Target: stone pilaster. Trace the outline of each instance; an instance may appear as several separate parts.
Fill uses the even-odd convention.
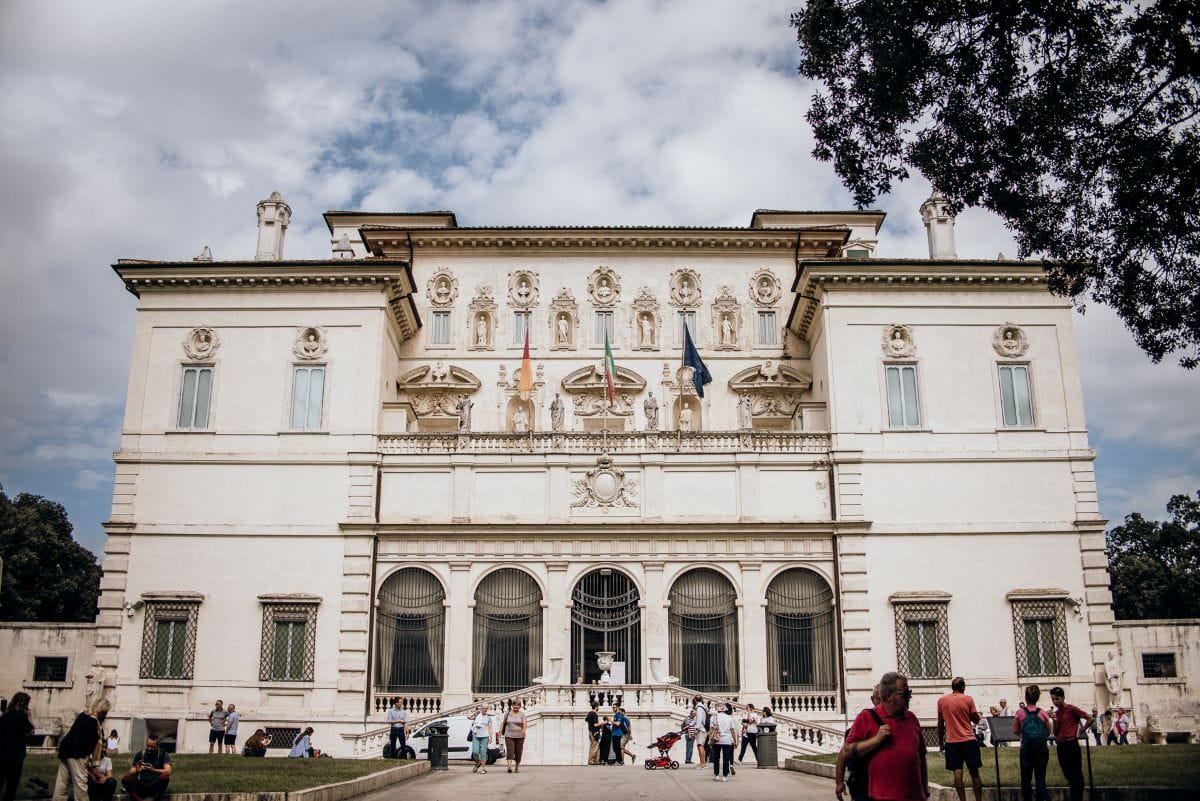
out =
[[[372,547],[373,537],[349,536],[344,539],[343,574],[339,621],[337,698],[335,704],[338,715],[361,715],[365,709],[365,694],[369,692],[370,678],[367,674],[371,593]]]
[[[847,698],[868,695],[875,682],[875,666],[872,659],[867,559],[866,554],[866,536],[856,535],[838,535],[839,557],[836,568],[839,572],[841,597],[835,599],[842,622],[843,638],[842,658],[843,659]]]
[[[740,700],[760,705],[769,705],[766,654],[765,589],[762,578],[761,561],[744,561],[740,563],[742,587],[742,633],[739,639],[742,644],[742,660],[745,669],[740,681],[744,696]]]
[[[471,662],[474,600],[470,592],[469,579],[470,561],[453,561],[449,563],[450,577],[447,600],[446,630],[447,634],[444,673],[443,707],[448,708],[470,703],[472,698]]]
[[[670,674],[668,630],[668,617],[669,603],[664,588],[664,563],[660,561],[643,561],[645,588],[642,626],[644,640],[643,651],[645,661],[643,681],[657,680],[650,672],[651,659],[656,659],[661,678]]]
[[[569,564],[565,561],[551,561],[546,563],[547,575],[547,598],[543,599],[545,646],[540,675],[547,676],[552,664],[559,665],[560,675],[553,677],[553,681],[560,683],[569,683],[575,676],[565,675],[571,671],[570,650],[570,633],[571,629],[570,612],[572,606],[571,597],[571,588],[567,586],[566,572]],[[550,662],[557,658],[559,662]]]
[[[834,487],[837,504],[837,520],[864,520],[863,504],[864,490],[862,468],[862,450],[836,450],[831,453],[834,475]]]

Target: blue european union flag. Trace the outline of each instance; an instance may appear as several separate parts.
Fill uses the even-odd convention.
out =
[[[712,377],[700,356],[692,340],[688,326],[684,323],[685,342],[682,357],[682,365],[693,368],[693,380],[699,397],[704,398],[704,385],[712,382]]]

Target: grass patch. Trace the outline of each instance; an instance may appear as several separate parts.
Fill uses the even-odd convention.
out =
[[[364,760],[328,758],[305,759],[269,758],[256,759],[233,755],[180,754],[172,756],[173,772],[168,793],[287,792],[355,779],[406,763],[398,760],[370,759]],[[39,754],[27,757],[17,795],[18,799],[46,798],[50,796],[30,787],[27,780],[35,777],[47,783],[52,793],[59,764],[55,755]],[[114,758],[114,775],[118,780],[129,769],[130,753],[119,753]]]
[[[1135,745],[1123,747],[1103,747],[1091,749],[1093,775],[1096,787],[1200,787],[1200,745]],[[1000,779],[1002,787],[1020,787],[1019,749],[1011,747],[999,749]],[[953,786],[953,773],[945,769],[944,755],[932,750],[928,754],[931,782],[945,786]],[[996,785],[994,749],[984,749],[981,775],[985,787]],[[1047,772],[1047,786],[1067,786],[1052,747]],[[806,758],[817,762],[834,763],[835,755],[822,755]],[[1087,781],[1087,758],[1084,754],[1084,776]],[[969,774],[966,778],[969,787]]]

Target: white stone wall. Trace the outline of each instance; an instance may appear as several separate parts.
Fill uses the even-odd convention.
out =
[[[85,704],[87,689],[86,675],[91,664],[95,638],[95,627],[90,623],[0,622],[0,685],[7,700],[20,690],[31,695],[30,707],[35,725],[35,735],[46,735],[45,745],[53,745],[58,737],[66,731]],[[35,657],[67,658],[67,676],[64,682],[33,681]]]

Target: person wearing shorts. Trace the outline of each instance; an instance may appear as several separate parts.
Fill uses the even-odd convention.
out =
[[[974,727],[981,719],[972,697],[965,693],[965,681],[961,676],[952,680],[950,693],[940,698],[937,703],[939,739],[944,750],[946,770],[953,772],[955,789],[960,801],[966,801],[963,772],[964,766],[971,774],[975,801],[982,801],[982,783],[980,772],[982,761],[979,743],[975,735]]]
[[[235,754],[235,748],[238,732],[238,725],[240,718],[240,713],[236,712],[236,706],[231,703],[227,708],[228,714],[225,725],[225,731],[223,740],[226,753],[231,754]]]
[[[209,712],[208,719],[210,723],[209,742],[209,753],[222,753],[228,713],[223,709],[223,701],[218,699],[215,703],[214,709]]]

